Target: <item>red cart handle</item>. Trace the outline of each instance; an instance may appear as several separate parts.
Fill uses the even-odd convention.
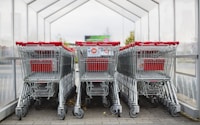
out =
[[[123,47],[120,47],[120,51],[127,49],[131,47],[138,46],[166,46],[175,45],[179,45],[179,41],[175,41],[163,42],[153,42],[149,41],[145,42],[136,41],[134,42],[129,44]]]
[[[119,41],[107,42],[88,42],[76,41],[75,44],[79,46],[110,46],[108,45],[115,46],[120,45],[120,42]]]
[[[71,48],[64,46],[62,42],[45,42],[39,41],[41,42],[16,42],[16,45],[23,46],[28,46],[41,45],[39,46],[46,45],[60,46],[61,46],[66,50],[72,52],[76,51],[72,48]]]
[[[164,42],[159,42],[161,41],[157,42],[153,42],[150,41],[146,42],[134,42],[134,45],[137,46],[166,46],[173,45],[177,45],[180,43],[178,41]]]

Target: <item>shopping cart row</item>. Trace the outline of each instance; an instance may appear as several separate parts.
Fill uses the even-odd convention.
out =
[[[135,42],[121,48],[118,57],[117,77],[118,84],[119,82],[120,93],[124,99],[128,102],[130,109],[129,113],[131,117],[136,117],[139,112],[139,103],[138,105],[139,95],[144,96],[149,99],[153,104],[157,104],[158,102],[162,102],[168,109],[172,116],[176,116],[180,111],[180,106],[176,94],[175,85],[173,80],[174,76],[174,70],[176,50],[177,46],[180,42]]]
[[[19,120],[27,114],[29,107],[32,101],[35,101],[35,106],[36,108],[40,107],[42,99],[46,98],[48,100],[51,98],[55,99],[58,103],[58,115],[60,119],[64,119],[67,108],[65,104],[68,98],[75,90],[75,83],[74,79],[75,75],[74,68],[74,49],[65,47],[61,42],[16,42],[18,49],[19,56],[22,57],[22,63],[21,63],[23,78],[23,88],[20,94],[15,112]]]
[[[176,48],[179,42],[136,42],[124,47],[120,48],[120,42],[82,42],[76,41],[76,49],[66,47],[60,42],[15,42],[18,47],[19,56],[22,57],[23,88],[19,98],[15,113],[20,120],[27,114],[30,104],[34,99],[36,107],[41,105],[41,101],[44,97],[48,100],[52,98],[57,99],[58,105],[57,113],[60,119],[64,119],[67,111],[66,102],[70,95],[76,91],[76,101],[72,114],[78,118],[84,118],[84,110],[82,109],[82,105],[90,105],[95,97],[101,97],[103,106],[110,109],[111,113],[119,117],[122,112],[122,107],[120,103],[120,96],[125,98],[130,108],[130,117],[136,117],[139,112],[139,103],[138,105],[139,95],[143,95],[151,99],[152,103],[157,103],[159,101],[163,102],[169,109],[170,113],[174,116],[180,111],[180,106],[177,99],[173,82],[174,57],[176,53]],[[80,83],[75,86],[75,78],[74,65],[75,49],[78,59],[79,77]]]

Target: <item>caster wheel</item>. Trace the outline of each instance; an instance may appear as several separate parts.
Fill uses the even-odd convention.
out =
[[[105,108],[109,108],[111,105],[110,101],[108,100],[107,99],[107,103],[103,103],[103,105]]]
[[[34,104],[35,109],[37,110],[41,109],[41,101],[36,101]]]
[[[136,113],[134,108],[131,108],[129,112],[130,117],[132,118],[136,118],[137,117],[137,113]]]
[[[64,110],[67,115],[68,109],[68,108],[65,104],[64,106]]]
[[[90,98],[86,98],[85,101],[85,105],[86,107],[90,107],[91,105],[91,99]]]
[[[79,109],[79,112],[78,113],[74,113],[75,116],[80,119],[84,117],[84,113],[83,109]]]
[[[172,103],[170,102],[168,105],[167,109],[170,114],[171,114],[172,107],[174,107]]]
[[[176,107],[174,106],[170,108],[170,114],[174,117],[180,116],[178,115],[180,114],[176,111]]]
[[[20,120],[22,119],[22,108],[20,111],[19,109],[16,113],[17,119]]]
[[[119,117],[121,117],[120,110],[118,108],[117,115]]]
[[[27,115],[28,109],[26,106],[22,108],[22,117],[25,117]]]
[[[115,109],[114,110],[114,106],[111,106],[110,109],[110,111],[112,114],[116,114],[117,113]]]
[[[60,111],[60,115],[59,113],[58,116],[60,120],[64,120],[65,118],[66,112],[65,114],[65,109],[64,109]]]
[[[64,120],[65,118],[65,113],[63,113],[58,116],[60,120]]]
[[[72,113],[74,117],[75,116],[74,109],[72,109]]]
[[[17,116],[18,120],[22,120],[22,114],[18,114]]]
[[[159,103],[157,99],[152,99],[151,102],[154,108],[158,107],[159,105]]]

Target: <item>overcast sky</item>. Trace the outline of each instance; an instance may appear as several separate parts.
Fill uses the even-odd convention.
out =
[[[56,40],[58,36],[58,35],[62,37],[67,41],[72,42],[72,43],[77,40],[84,40],[84,36],[87,35],[103,35],[108,34],[111,36],[110,40],[113,41],[121,41],[123,46],[123,44],[124,40],[129,36],[130,32],[134,30],[134,23],[130,21],[113,11],[98,3],[94,1],[90,1],[88,2],[60,19],[54,23],[52,25],[52,40]]]

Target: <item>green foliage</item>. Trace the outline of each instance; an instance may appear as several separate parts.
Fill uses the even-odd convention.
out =
[[[130,35],[126,40],[125,45],[127,45],[135,41],[135,36],[133,30],[132,32],[131,30]]]
[[[69,47],[69,43],[65,41],[64,40],[64,45],[67,47]]]
[[[78,63],[78,57],[76,55],[74,59],[75,63]]]

